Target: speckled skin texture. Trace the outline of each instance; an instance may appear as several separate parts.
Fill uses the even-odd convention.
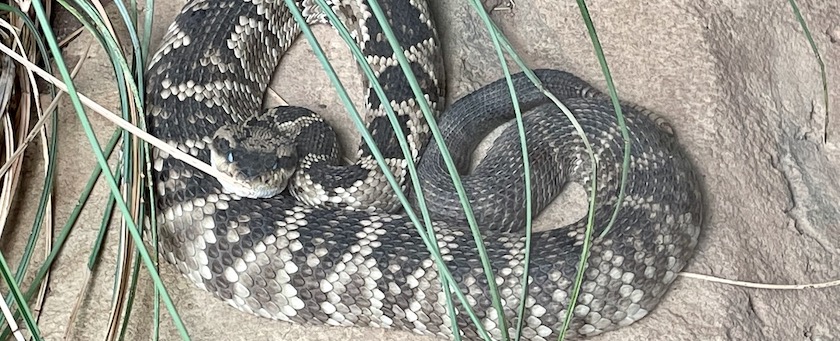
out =
[[[154,167],[159,198],[161,246],[167,259],[198,285],[244,311],[271,318],[298,322],[395,328],[448,337],[452,329],[445,309],[439,283],[439,270],[413,226],[403,216],[305,205],[287,195],[255,200],[226,193],[216,180],[158,151]],[[239,121],[258,111],[270,72],[297,32],[286,10],[271,3],[192,1],[172,27],[159,53],[153,58],[149,74],[149,115],[151,129],[158,137],[208,162],[210,138],[221,125]],[[699,190],[690,167],[666,132],[661,131],[649,118],[627,106],[626,111],[633,136],[634,149],[627,195],[615,225],[606,237],[595,240],[570,334],[593,335],[632,323],[652,310],[693,251],[699,231],[701,212]],[[555,338],[567,304],[583,236],[581,223],[537,234],[533,239],[532,264],[524,337],[535,340]],[[595,233],[602,231],[614,205],[620,144],[609,103],[584,92],[567,104],[580,118],[599,158]],[[500,337],[499,322],[489,302],[484,275],[478,265],[473,238],[463,226],[440,223],[434,226],[444,262],[482,323],[494,337]],[[552,168],[567,173],[567,180],[587,183],[587,160],[556,106],[540,105],[528,116],[535,138],[565,137],[564,144],[541,145],[555,154]],[[523,233],[489,230],[484,235],[509,322],[512,326],[521,286],[524,240]],[[409,136],[415,157],[428,134],[406,94],[399,77],[383,61],[378,75],[393,85],[395,99],[406,116],[403,132]],[[366,148],[360,148],[360,161],[347,169],[356,169],[335,194],[385,188]],[[378,112],[379,103],[371,98],[368,125],[400,179],[404,179],[404,162]],[[436,84],[441,72],[434,71],[436,48],[420,49],[416,72],[427,75],[426,89],[433,108],[441,91]],[[381,204],[387,211],[396,201],[376,195],[355,208]],[[504,102],[498,82],[478,94]],[[459,319],[460,329],[469,340],[477,334],[464,314]],[[555,89],[565,91],[565,79],[547,72],[544,81],[563,80]],[[190,25],[190,15],[220,22]],[[375,56],[378,50],[361,35],[367,53]],[[417,46],[435,46],[433,35],[427,35]],[[467,112],[476,99],[462,100]],[[402,19],[391,19],[402,25],[419,25]],[[507,163],[515,168],[515,157],[506,156]],[[421,14],[415,22],[430,25]],[[392,3],[412,9],[416,4]],[[660,178],[661,186],[648,186]],[[530,94],[521,83],[522,95]],[[590,89],[581,81],[578,88]],[[310,13],[313,22],[320,16]],[[479,99],[479,104],[495,102]]]

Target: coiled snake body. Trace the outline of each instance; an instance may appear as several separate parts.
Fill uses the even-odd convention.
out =
[[[283,1],[191,0],[177,17],[148,68],[147,113],[150,132],[168,143],[247,182],[273,182],[282,187],[288,179],[292,195],[225,184],[162,152],[154,151],[154,176],[161,248],[167,260],[198,285],[241,310],[270,318],[308,324],[396,328],[449,338],[452,332],[436,265],[409,219],[390,213],[401,207],[363,142],[354,165],[339,165],[334,133],[315,115],[301,107],[261,112],[262,97],[276,64],[300,31]],[[605,236],[595,238],[569,334],[575,336],[594,335],[635,322],[655,307],[692,253],[699,233],[702,209],[699,190],[692,168],[660,121],[636,106],[624,106],[632,147],[626,197],[613,226]],[[463,176],[489,253],[509,328],[515,327],[524,267],[524,188],[518,137],[514,126],[506,131],[473,174]],[[414,158],[405,160],[379,100],[368,86],[366,117],[368,127],[397,179],[405,184],[407,162],[417,161],[429,135],[425,120],[381,30],[363,0],[331,3],[333,9],[350,28],[393,104]],[[502,336],[477,253],[437,147],[431,142],[418,166],[421,185],[433,212],[438,245],[449,270],[481,323],[494,339]],[[579,182],[590,188],[589,157],[570,122],[520,73],[513,80],[526,120],[536,209],[542,210],[567,182]],[[556,339],[563,322],[583,240],[585,219],[572,225],[534,234],[523,337],[534,340]],[[591,143],[598,161],[594,236],[598,236],[610,220],[616,203],[623,145],[610,101],[583,81],[560,71],[536,70],[541,82],[575,113]],[[436,33],[426,2],[415,0],[380,1],[432,109],[441,109],[443,70]],[[440,126],[457,164],[463,171],[479,138],[514,115],[506,83],[501,79],[457,101],[444,113]],[[477,331],[461,306],[457,324],[466,339],[478,338]],[[310,23],[323,22],[323,14],[307,1],[297,3]]]

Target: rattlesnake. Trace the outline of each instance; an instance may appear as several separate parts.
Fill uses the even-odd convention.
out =
[[[178,15],[150,63],[147,75],[147,114],[149,131],[166,142],[245,181],[275,181],[280,187],[288,181],[294,196],[271,189],[237,187],[222,183],[158,149],[154,151],[153,167],[161,249],[166,259],[199,286],[241,310],[270,318],[308,324],[387,327],[449,338],[453,329],[446,310],[438,268],[409,219],[398,214],[401,207],[366,145],[361,143],[356,164],[338,165],[334,132],[317,116],[306,109],[293,107],[262,112],[262,98],[275,67],[301,30],[282,1],[191,0]],[[594,240],[569,335],[593,335],[635,322],[655,307],[693,251],[700,228],[702,205],[695,173],[670,134],[643,109],[628,105],[624,108],[632,147],[626,197],[609,234]],[[420,183],[432,207],[437,243],[450,272],[483,326],[495,338],[502,336],[472,236],[464,223],[437,147],[422,148],[429,140],[429,128],[387,41],[365,1],[335,1],[329,3],[358,42],[392,104],[410,147],[411,160],[405,160],[378,96],[366,85],[366,124],[396,179],[407,189],[407,163],[419,160]],[[513,329],[520,297],[524,255],[522,167],[517,134],[513,127],[495,142],[499,150],[491,152],[474,174],[464,178],[494,270],[508,326]],[[589,157],[569,121],[521,73],[512,77],[525,115],[534,180],[535,208],[542,209],[567,182],[580,182],[589,188]],[[556,339],[569,299],[583,238],[584,221],[534,235],[523,337],[534,340]],[[582,80],[563,72],[537,69],[536,74],[577,115],[599,161],[595,213],[595,237],[604,230],[615,206],[623,144],[609,100]],[[437,35],[428,4],[421,0],[386,0],[381,2],[430,107],[436,112],[442,110],[444,72]],[[506,82],[500,79],[455,102],[442,116],[440,126],[457,165],[463,170],[478,139],[513,114]],[[296,2],[309,23],[325,22],[323,13],[309,0]],[[459,331],[469,340],[479,337],[475,328],[457,302]],[[279,129],[279,140],[305,142],[297,146],[261,146],[247,141],[265,140]]]

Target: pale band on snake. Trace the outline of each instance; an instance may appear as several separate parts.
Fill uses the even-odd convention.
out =
[[[275,68],[301,31],[283,0],[193,0],[188,2],[167,32],[148,69],[146,106],[149,131],[160,139],[229,174],[240,183],[226,185],[159,150],[154,150],[153,165],[159,240],[163,256],[194,283],[238,309],[264,317],[303,324],[382,327],[451,339],[452,330],[437,265],[401,206],[364,141],[359,144],[356,163],[343,164],[334,131],[318,115],[302,107],[263,108],[263,97]],[[634,323],[654,309],[692,255],[700,231],[703,209],[697,175],[666,123],[643,108],[627,103],[622,106],[632,146],[624,200],[610,232],[600,238],[617,204],[624,144],[610,99],[569,72],[534,70],[539,80],[573,112],[592,145],[597,161],[597,179],[591,179],[590,157],[569,119],[520,72],[511,77],[525,118],[535,212],[543,210],[569,183],[581,183],[586,190],[595,181],[594,239],[568,335],[573,338],[595,335]],[[516,125],[507,128],[475,170],[466,174],[474,147],[488,132],[515,117],[506,79],[490,83],[444,108],[444,72],[442,52],[429,4],[422,0],[380,0],[381,5],[430,107],[437,113],[446,145],[461,173],[493,268],[510,334],[514,336],[525,261],[524,170]],[[495,340],[502,335],[474,241],[440,153],[405,76],[366,1],[330,1],[333,10],[353,34],[395,110],[411,151],[411,159],[405,159],[379,99],[366,82],[365,122],[396,179],[408,190],[407,164],[417,162],[420,184],[431,212],[439,249],[445,264],[483,326]],[[533,234],[522,336],[527,340],[556,340],[568,307],[587,220]],[[315,3],[305,0],[296,2],[310,25],[328,22]],[[479,338],[471,319],[459,308],[458,329],[466,341]]]

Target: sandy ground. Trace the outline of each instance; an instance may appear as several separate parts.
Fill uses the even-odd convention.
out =
[[[642,5],[641,1],[620,2],[588,1],[621,97],[653,109],[670,120],[704,179],[708,212],[697,255],[686,270],[738,280],[767,283],[814,283],[840,278],[840,128],[840,86],[830,83],[830,124],[826,127],[818,65],[787,1],[744,0],[664,1]],[[839,340],[840,288],[783,291],[750,289],[681,277],[656,311],[636,325],[596,338],[600,340]],[[412,334],[374,329],[300,326],[266,320],[241,313],[199,290],[164,263],[161,274],[193,338],[199,340],[422,340]],[[603,80],[577,7],[573,1],[518,0],[513,13],[499,12],[493,15],[530,66],[568,69],[603,88]],[[463,1],[438,2],[435,12],[446,55],[450,101],[500,76],[501,72],[482,24]],[[302,39],[278,70],[276,91],[291,103],[318,109],[340,127],[345,145],[354,146],[357,140],[327,79]],[[63,338],[71,310],[88,275],[85,264],[99,223],[78,225],[56,266],[40,325],[43,335],[51,341]],[[60,154],[58,168],[56,221],[63,225],[95,163],[77,117],[67,109],[60,118]],[[101,339],[105,334],[114,269],[111,264],[99,264],[91,275],[91,286],[84,295],[79,316],[68,335],[75,340]],[[829,81],[840,76],[840,3],[827,1],[799,1],[827,67]],[[118,105],[104,51],[95,49],[77,79],[78,90],[114,110]],[[13,261],[28,233],[42,170],[28,170],[23,188],[28,194],[11,226],[18,226],[2,245]],[[148,340],[151,328],[152,291],[149,276],[143,274],[128,340]],[[358,89],[354,67],[343,45],[327,26],[316,30],[349,88]],[[580,191],[557,201],[541,219],[545,224],[582,215]],[[159,39],[183,1],[158,2],[154,36]],[[108,193],[101,182],[81,219],[98,223]],[[70,62],[78,60],[91,38],[83,36],[64,50]],[[104,145],[113,126],[94,114],[89,115]],[[115,259],[119,237],[112,228],[103,253],[108,263]],[[161,332],[165,340],[178,339],[174,328],[166,317]],[[27,157],[37,165],[35,154]]]

